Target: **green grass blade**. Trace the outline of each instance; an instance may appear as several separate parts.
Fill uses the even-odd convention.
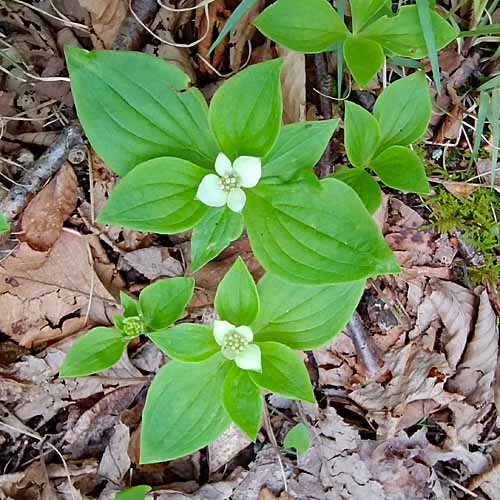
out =
[[[500,74],[488,80],[478,87],[477,90],[482,91],[492,90],[493,89],[500,88]]]
[[[500,138],[500,89],[492,91],[489,119],[492,127],[493,135],[493,141],[491,175],[491,185],[493,186],[495,182],[497,170],[497,165],[499,156]]]
[[[248,12],[257,2],[259,0],[243,0],[238,6],[225,24],[221,32],[217,38],[213,43],[209,49],[208,54],[209,55],[213,52],[222,41],[229,32],[235,28],[235,27]]]
[[[434,81],[439,95],[442,95],[442,90],[438,54],[436,47],[436,42],[432,22],[431,11],[428,0],[416,0],[419,17],[420,22],[427,48],[429,55],[429,59],[431,64]]]
[[[473,150],[470,161],[469,166],[477,159],[478,154],[481,143],[481,140],[484,129],[485,123],[489,108],[489,96],[487,92],[481,92],[479,102],[478,116],[476,125]]]
[[[480,35],[496,35],[500,34],[500,23],[495,23],[497,24],[492,24],[484,26],[481,26],[473,30],[460,32],[459,37],[472,37]]]
[[[424,65],[418,61],[405,57],[397,56],[391,56],[393,57],[388,57],[388,62],[393,65],[401,67],[405,67],[413,69],[418,69],[422,70],[424,69]]]
[[[339,42],[337,45],[337,95],[340,100],[342,93],[343,69],[343,61],[344,63],[343,54],[343,42]],[[341,19],[344,20],[345,14],[345,0],[338,0],[338,4],[337,9],[338,14]]]

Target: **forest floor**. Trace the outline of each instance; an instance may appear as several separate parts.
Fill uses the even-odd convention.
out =
[[[9,206],[9,192],[29,177],[37,160],[52,167],[55,175],[20,208],[9,239],[4,238],[0,250],[0,500],[113,499],[117,492],[130,485],[149,484],[154,490],[147,498],[215,500],[330,499],[374,500],[455,499],[500,500],[500,372],[497,319],[500,309],[498,252],[500,195],[489,185],[491,145],[485,140],[477,162],[469,164],[478,110],[478,84],[498,72],[497,39],[491,37],[452,45],[440,53],[444,94],[435,96],[432,123],[418,150],[426,162],[434,193],[426,198],[385,190],[383,205],[374,218],[402,266],[401,275],[370,279],[358,311],[361,319],[321,350],[308,353],[307,363],[319,402],[317,406],[292,402],[276,396],[267,398],[268,419],[255,444],[233,428],[206,449],[176,461],[152,465],[138,464],[141,413],[150,380],[165,362],[165,356],[146,340],[134,341],[119,365],[101,375],[74,380],[59,380],[58,371],[73,341],[95,325],[111,325],[120,289],[135,294],[157,278],[183,276],[190,271],[189,233],[168,237],[99,225],[94,220],[118,180],[87,144],[78,126],[62,46],[141,50],[178,65],[209,98],[226,77],[245,66],[281,55],[286,59],[282,78],[286,123],[342,116],[341,101],[327,97],[337,95],[335,54],[306,56],[278,48],[262,37],[251,24],[266,2],[259,2],[210,57],[206,52],[239,1],[215,0],[204,8],[178,13],[160,7],[155,0],[137,0],[132,3],[153,34],[140,29],[123,0],[0,1],[0,185],[0,209]],[[241,255],[257,278],[263,274],[244,236],[195,275],[198,288],[185,316],[202,323],[213,319],[214,290],[236,257]],[[386,81],[399,79],[401,71],[388,65],[382,77],[361,93],[344,78],[341,94],[371,110]],[[299,421],[312,427],[311,449],[298,458],[282,448],[285,433]],[[340,126],[319,169],[347,163]],[[172,7],[193,6],[193,1],[164,1]],[[454,13],[466,23],[467,9]],[[459,2],[438,1],[447,9]],[[178,46],[200,40],[193,48]],[[500,22],[498,7],[492,21]]]

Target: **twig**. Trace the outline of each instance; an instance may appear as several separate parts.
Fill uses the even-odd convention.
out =
[[[139,50],[142,46],[144,39],[149,36],[147,32],[141,24],[147,25],[154,19],[160,7],[156,0],[133,0],[131,3],[131,10],[135,13],[135,17],[130,11],[122,24],[118,35],[113,44],[113,50]],[[139,23],[136,17],[141,21]]]
[[[315,78],[316,85],[318,89],[320,113],[327,120],[333,118],[332,107],[332,102],[328,97],[331,93],[333,81],[332,77],[328,71],[328,64],[326,54],[315,54],[313,58]],[[316,168],[316,172],[319,177],[323,178],[331,174],[334,168],[332,165],[332,152],[331,141]]]
[[[355,348],[357,356],[366,374],[367,378],[377,380],[384,372],[384,361],[381,352],[374,342],[372,338],[367,332],[359,314],[356,311],[347,326],[347,330]]]
[[[14,185],[11,189],[8,196],[5,197],[0,205],[0,209],[5,215],[8,221],[12,221],[16,216],[20,214],[32,196],[40,190],[46,183],[62,166],[67,159],[71,149],[83,142],[81,128],[78,122],[74,122],[64,129],[60,135],[48,150],[34,163],[33,167],[25,172],[19,181],[18,185]]]
[[[284,467],[282,458],[276,439],[270,420],[269,412],[266,404],[264,404],[264,425],[272,447],[274,450],[277,456],[284,485],[284,489],[287,494],[288,492],[288,486],[287,479]]]

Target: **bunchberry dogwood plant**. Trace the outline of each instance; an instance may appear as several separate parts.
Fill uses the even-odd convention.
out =
[[[355,80],[361,87],[365,87],[383,66],[385,55],[390,54],[416,59],[422,59],[428,55],[425,37],[421,27],[417,6],[411,5],[401,7],[396,15],[392,14],[392,0],[349,0],[352,19],[352,32],[350,32],[336,11],[327,0],[277,0],[256,19],[255,24],[262,33],[272,40],[293,50],[306,53],[316,53],[332,50],[337,43],[343,43],[343,52],[347,65]],[[457,38],[459,32],[435,12],[431,12],[431,20],[437,49],[443,48]]]
[[[380,274],[398,272],[399,266],[363,204],[350,186],[335,178],[318,181],[312,173],[337,125],[337,120],[298,123],[282,127],[282,98],[280,80],[282,60],[278,59],[251,66],[225,82],[214,95],[208,108],[200,92],[189,86],[189,78],[175,66],[145,54],[107,51],[88,52],[70,47],[66,52],[74,97],[79,117],[93,148],[113,170],[124,177],[115,189],[107,205],[99,215],[98,221],[144,231],[171,234],[194,228],[192,239],[192,271],[199,269],[241,235],[245,225],[254,254],[265,269],[288,281],[313,285],[346,282]]]
[[[218,287],[215,300],[215,308],[219,317],[212,325],[182,324],[150,334],[149,338],[173,360],[160,369],[149,390],[143,415],[141,450],[141,462],[146,463],[169,460],[194,452],[217,438],[234,422],[254,441],[260,428],[263,411],[263,391],[273,392],[288,398],[311,402],[315,400],[306,367],[297,350],[316,348],[327,342],[343,328],[352,314],[364,290],[365,281],[323,286],[304,286],[287,283],[272,275],[266,275],[257,286],[241,258],[237,259]]]
[[[264,276],[257,286],[242,260],[238,259],[218,286],[214,305],[219,317],[210,325],[183,323],[171,326],[181,316],[193,293],[193,280],[180,278],[159,281],[142,290],[138,301],[122,294],[123,315],[114,317],[115,328],[95,328],[75,342],[68,354],[61,370],[61,377],[77,377],[93,374],[109,368],[118,362],[131,339],[145,335],[171,359],[157,374],[149,390],[143,415],[141,453],[141,461],[147,463],[173,459],[194,452],[217,438],[234,422],[254,441],[260,428],[263,408],[263,390],[273,392],[288,398],[314,402],[314,397],[305,365],[296,350],[316,349],[329,341],[344,328],[358,304],[365,287],[365,280],[322,286],[308,286],[291,284],[269,274]]]

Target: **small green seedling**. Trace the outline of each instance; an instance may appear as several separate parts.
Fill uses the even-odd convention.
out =
[[[336,179],[316,180],[312,170],[321,157],[337,125],[338,120],[298,123],[282,127],[281,58],[250,66],[225,82],[212,98],[209,108],[198,90],[189,86],[189,78],[176,67],[157,58],[139,53],[98,51],[92,52],[67,47],[66,52],[72,87],[79,118],[94,149],[115,172],[125,176],[114,190],[107,205],[99,215],[98,222],[164,234],[176,233],[194,228],[192,239],[192,272],[199,269],[241,235],[245,225],[254,254],[265,269],[290,282],[316,285],[345,282],[400,271],[397,262],[356,193],[346,184]]]
[[[115,500],[145,500],[146,496],[152,489],[149,485],[141,485],[139,486],[131,487],[117,494]]]
[[[284,447],[290,449],[295,449],[297,454],[305,454],[309,450],[310,446],[310,433],[308,427],[303,423],[299,423],[290,430],[287,434],[284,441]]]
[[[343,52],[347,65],[355,80],[361,87],[365,87],[382,67],[386,54],[416,59],[422,59],[428,55],[428,46],[421,26],[417,5],[402,6],[396,16],[392,14],[391,0],[350,0],[352,20],[352,34],[348,29],[335,10],[327,0],[279,0],[270,6],[256,19],[255,24],[262,33],[272,40],[293,50],[306,53],[318,53],[330,50],[339,42],[343,43]],[[435,46],[438,51],[457,38],[459,32],[435,12],[431,12],[430,16],[433,29]]]
[[[424,195],[430,193],[430,188],[423,163],[419,156],[407,146],[417,141],[425,134],[431,117],[432,107],[424,72],[417,72],[411,76],[398,80],[385,89],[377,100],[373,115],[360,106],[351,102],[346,102],[345,113],[345,142],[348,158],[355,168],[351,169],[343,167],[337,170],[335,177],[349,184],[358,194],[372,214],[381,205],[381,190],[373,178],[366,172],[366,168],[373,170],[384,184],[392,188],[407,192],[413,192]]]
[[[10,226],[5,215],[4,214],[0,212],[0,234],[2,234],[6,233],[10,231]]]
[[[194,280],[183,278],[176,278],[167,280],[161,280],[149,286],[142,291],[138,301],[121,292],[121,301],[124,313],[114,317],[115,328],[98,327],[91,330],[76,341],[68,353],[60,371],[60,377],[64,378],[85,376],[94,374],[110,368],[118,362],[130,341],[141,335],[152,336],[157,330],[161,330],[169,326],[179,319],[191,299],[194,287]]]

